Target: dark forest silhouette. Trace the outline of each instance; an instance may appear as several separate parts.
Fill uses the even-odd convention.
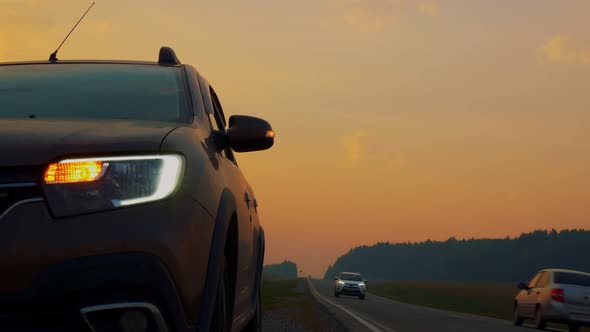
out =
[[[590,230],[564,230],[559,232],[555,230],[547,231],[540,230],[523,234],[516,238],[459,240],[451,238],[443,242],[429,241],[413,243],[380,243],[370,246],[362,246],[352,249],[346,254],[337,259],[334,265],[329,267],[325,275],[326,280],[341,271],[350,271],[361,272],[366,278],[377,280],[428,281],[485,282],[509,282],[526,281],[537,271],[544,268],[564,268],[590,272]]]
[[[263,277],[268,279],[279,278],[281,279],[286,278],[297,278],[297,265],[293,262],[286,260],[279,264],[265,265],[263,268]]]

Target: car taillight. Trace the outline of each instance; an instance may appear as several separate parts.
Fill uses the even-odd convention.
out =
[[[563,289],[552,289],[551,292],[551,296],[553,300],[560,302],[564,302],[564,293]]]

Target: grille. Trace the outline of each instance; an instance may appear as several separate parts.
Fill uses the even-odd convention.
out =
[[[19,202],[43,197],[41,188],[38,184],[43,170],[41,167],[0,167],[0,216],[7,211],[10,207]]]

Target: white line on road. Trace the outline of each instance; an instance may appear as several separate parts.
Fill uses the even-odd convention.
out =
[[[310,279],[306,278],[313,295],[320,298],[326,302],[338,308],[346,313],[355,319],[360,323],[373,332],[382,332],[382,330],[377,327],[363,318],[342,306],[335,303],[329,300],[325,297],[317,292]],[[390,329],[386,329],[392,332],[396,332]]]

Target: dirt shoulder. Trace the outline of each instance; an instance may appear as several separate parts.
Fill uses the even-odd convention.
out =
[[[342,332],[347,331],[330,313],[324,306],[316,301],[310,293],[307,282],[303,279],[298,279],[294,280],[269,280],[263,281],[262,287],[263,309],[263,330],[268,331],[319,331]]]

